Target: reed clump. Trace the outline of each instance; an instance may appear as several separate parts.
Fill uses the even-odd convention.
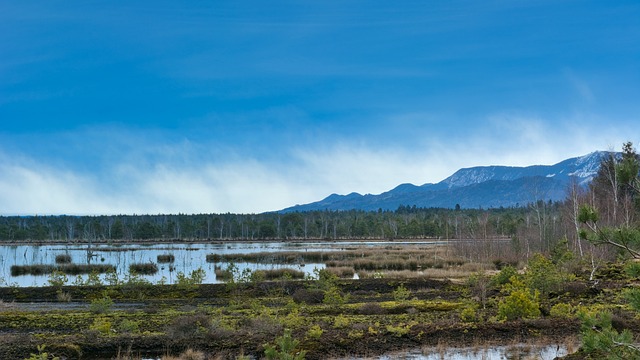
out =
[[[68,254],[58,254],[57,256],[56,254],[55,260],[56,264],[68,264],[72,262],[72,259],[70,255]]]
[[[129,266],[129,271],[132,273],[144,275],[152,275],[158,272],[158,268],[156,264],[152,263],[134,263]]]
[[[359,263],[363,269],[369,268],[374,269],[378,268],[403,269],[415,270],[419,267],[442,267],[459,266],[467,262],[463,258],[441,253],[442,249],[435,247],[426,247],[409,246],[405,247],[389,247],[372,249],[362,248],[350,248],[346,250],[325,252],[319,251],[302,251],[268,252],[224,254],[210,254],[206,256],[206,261],[211,263],[226,262],[239,262],[273,264],[320,263],[333,263],[334,267],[349,263]],[[407,265],[397,265],[403,262]],[[382,265],[375,265],[377,263]]]
[[[279,268],[281,269],[259,270],[254,271],[257,274],[261,274],[260,277],[264,276],[263,278],[267,280],[288,279],[302,279],[305,277],[305,273],[306,272],[288,268]]]
[[[58,270],[63,272],[69,275],[75,275],[97,273],[116,272],[116,267],[112,265],[104,264],[68,264],[66,265],[62,265],[58,267]]]
[[[338,277],[339,278],[353,278],[355,274],[355,271],[353,267],[329,267],[325,269],[330,273]]]
[[[157,262],[160,263],[174,263],[175,261],[175,256],[172,254],[163,254],[157,256]]]
[[[218,267],[216,267],[214,271],[217,280],[220,281],[228,281],[233,280],[233,272],[227,269],[223,269]]]
[[[115,272],[115,266],[103,264],[66,264],[56,265],[36,264],[34,265],[15,265],[11,266],[10,271],[12,276],[32,275],[36,276],[43,275],[47,275],[58,271],[68,275],[77,275],[94,273],[100,273]]]
[[[321,263],[332,258],[335,254],[328,252],[306,252],[288,251],[286,252],[264,252],[241,254],[242,253],[230,254],[208,254],[206,257],[206,261],[210,263],[227,262],[263,263],[270,264],[291,264],[314,263]]]

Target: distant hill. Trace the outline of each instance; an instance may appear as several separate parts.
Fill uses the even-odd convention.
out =
[[[345,195],[333,194],[320,201],[286,208],[282,212],[322,210],[395,210],[401,205],[424,207],[436,207],[453,208],[458,205],[463,208],[483,208],[521,206],[538,200],[551,201],[563,200],[566,196],[567,189],[572,179],[584,186],[588,185],[597,173],[602,160],[610,152],[598,151],[584,156],[568,159],[554,165],[537,165],[525,167],[493,166],[483,166],[461,169],[439,183],[418,186],[411,184],[402,184],[391,190],[377,195],[352,193]]]

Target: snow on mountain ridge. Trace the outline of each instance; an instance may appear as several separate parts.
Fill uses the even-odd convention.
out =
[[[460,169],[448,178],[442,181],[450,188],[455,187],[466,186],[492,180],[502,180],[509,181],[528,176],[541,176],[549,178],[561,178],[576,177],[580,183],[587,182],[596,175],[603,157],[609,152],[597,151],[580,157],[568,159],[553,165],[536,165],[524,167],[494,166],[485,166]]]
[[[610,156],[611,152],[597,151],[584,156],[568,159],[553,165],[536,165],[524,167],[496,166],[484,166],[461,169],[439,183],[417,186],[407,183],[399,185],[393,189],[378,195],[353,193],[346,195],[333,194],[321,201],[304,205],[298,205],[282,211],[335,210],[359,209],[364,210],[395,210],[400,205],[414,205],[422,207],[452,207],[459,205],[466,208],[512,206],[520,206],[542,199],[546,201],[559,201],[566,197],[566,190],[571,181],[576,181],[584,187],[596,176],[601,163],[605,156]],[[616,158],[620,153],[615,153]]]

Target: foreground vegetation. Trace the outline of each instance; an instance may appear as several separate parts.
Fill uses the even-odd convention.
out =
[[[176,285],[152,285],[134,276],[113,285],[105,285],[99,282],[70,286],[52,276],[52,286],[41,288],[0,288],[3,301],[0,305],[0,359],[23,359],[39,353],[72,359],[123,359],[157,356],[167,358],[207,358],[234,359],[246,357],[284,359],[284,353],[306,359],[323,359],[354,354],[368,356],[406,348],[524,342],[571,343],[580,332],[580,318],[590,316],[594,310],[610,312],[618,325],[634,330],[640,326],[621,289],[636,281],[621,267],[605,267],[594,273],[597,283],[589,280],[590,272],[583,272],[580,261],[559,250],[559,256],[553,259],[538,255],[529,260],[526,271],[518,271],[510,265],[492,272],[478,271],[463,281],[389,277],[381,273],[375,278],[356,280],[339,279],[328,271],[317,271],[315,277],[299,281],[289,280],[285,274],[278,280],[264,281],[250,273],[235,273],[227,284],[201,284],[201,273],[183,275]]]

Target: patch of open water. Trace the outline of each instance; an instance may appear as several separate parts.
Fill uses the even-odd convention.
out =
[[[72,263],[81,265],[100,264],[115,266],[119,279],[125,279],[129,272],[129,265],[136,263],[156,263],[159,271],[152,275],[142,275],[143,278],[153,283],[164,282],[168,284],[174,283],[178,272],[189,274],[200,267],[207,273],[203,283],[222,283],[216,278],[215,271],[216,267],[225,269],[229,266],[228,262],[211,263],[206,261],[206,256],[210,254],[222,254],[272,252],[294,252],[317,251],[324,252],[343,251],[349,248],[358,247],[368,248],[403,245],[409,244],[427,246],[441,244],[435,241],[406,242],[394,241],[373,241],[369,242],[349,241],[277,242],[266,242],[236,241],[217,243],[170,243],[117,245],[99,244],[90,247],[86,244],[80,245],[0,245],[0,286],[48,286],[48,276],[44,275],[37,276],[31,275],[11,276],[11,265],[55,265],[56,255],[69,255]],[[265,270],[283,268],[294,268],[313,276],[314,269],[322,269],[326,266],[322,263],[288,264],[278,264],[244,263],[233,263],[241,273],[244,269]],[[157,256],[171,254],[175,259],[173,263],[158,264]],[[68,276],[70,284],[75,281],[76,276]],[[86,275],[79,277],[86,279]]]
[[[529,344],[512,344],[514,345],[457,348],[451,347],[435,348],[413,349],[406,351],[396,352],[374,357],[350,357],[338,359],[339,360],[535,360],[552,360],[556,358],[568,355],[570,351],[566,344],[547,344],[543,345]]]

